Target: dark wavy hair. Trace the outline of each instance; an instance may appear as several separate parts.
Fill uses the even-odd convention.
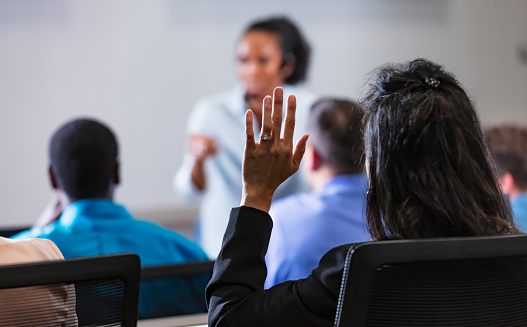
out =
[[[296,25],[289,19],[285,17],[274,17],[268,19],[252,22],[246,29],[244,34],[254,30],[270,32],[279,35],[281,47],[283,54],[283,65],[290,63],[295,63],[295,68],[293,72],[285,81],[286,83],[294,85],[306,80],[310,58],[310,47],[306,40]]]
[[[365,155],[369,184],[367,199],[367,220],[369,232],[374,240],[429,238],[514,234],[519,232],[513,221],[510,209],[501,191],[490,160],[478,117],[469,98],[454,76],[446,71],[439,65],[424,59],[417,59],[406,63],[385,65],[378,69],[361,104],[365,112]]]

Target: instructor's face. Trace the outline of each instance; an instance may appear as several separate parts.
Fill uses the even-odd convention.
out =
[[[246,94],[248,96],[259,98],[272,94],[273,89],[277,86],[282,86],[286,78],[283,67],[283,56],[279,38],[276,34],[264,31],[250,31],[244,35],[238,44],[236,51],[237,57],[236,71],[245,88]]]

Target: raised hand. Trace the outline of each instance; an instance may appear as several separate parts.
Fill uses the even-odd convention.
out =
[[[246,143],[242,169],[243,187],[241,205],[253,207],[265,211],[269,210],[275,189],[283,182],[298,170],[302,158],[305,151],[308,135],[303,135],[297,144],[293,153],[293,138],[295,122],[296,99],[292,94],[287,101],[287,108],[283,133],[283,137],[281,139],[283,94],[282,88],[278,87],[274,90],[273,98],[266,96],[263,101],[261,137],[257,142],[254,137],[253,123],[254,115],[250,109],[246,114]]]

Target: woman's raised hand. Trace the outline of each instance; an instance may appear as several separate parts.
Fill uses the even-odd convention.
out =
[[[276,87],[272,96],[266,96],[263,101],[262,118],[261,139],[256,141],[254,137],[253,123],[254,115],[250,109],[246,114],[246,143],[242,169],[243,187],[241,205],[253,207],[265,211],[269,211],[274,193],[277,187],[289,177],[297,171],[306,148],[306,143],[309,135],[303,135],[297,144],[293,153],[293,138],[295,122],[296,99],[292,94],[287,100],[287,108],[284,126],[283,137],[281,139],[283,94],[282,88]]]

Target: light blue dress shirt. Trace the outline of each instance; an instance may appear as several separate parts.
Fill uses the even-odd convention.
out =
[[[136,253],[140,258],[142,266],[160,265],[208,259],[203,250],[180,234],[170,231],[150,222],[135,220],[124,207],[106,199],[83,199],[73,203],[65,209],[59,220],[47,226],[26,231],[14,236],[15,239],[36,238],[48,239],[54,242],[66,258],[70,258],[127,252]],[[159,281],[142,284],[140,289],[139,312],[139,318],[149,318],[162,316],[202,312],[204,308],[196,305],[195,294],[196,289],[203,290],[208,280],[204,278],[197,278],[190,283],[181,280],[165,282],[161,285]]]
[[[362,242],[371,240],[363,225],[367,180],[366,176],[357,174],[337,176],[331,179],[319,189],[309,193],[292,195],[272,204],[270,214],[273,220],[273,228],[266,258],[268,272],[265,284],[266,288],[288,280],[295,280],[308,277],[313,269],[317,267],[322,256],[334,247],[344,244]]]
[[[523,232],[527,232],[527,192],[518,195],[511,199],[511,206],[514,216],[515,221],[517,225]]]
[[[231,208],[239,206],[241,197],[242,187],[241,170],[245,143],[245,114],[247,110],[244,100],[244,89],[239,85],[232,91],[215,95],[198,102],[192,112],[187,124],[187,134],[201,134],[215,139],[219,148],[215,155],[205,161],[206,189],[201,192],[197,190],[191,180],[191,172],[194,162],[193,156],[187,153],[184,157],[182,165],[174,177],[174,186],[181,198],[187,202],[201,201],[199,213],[200,226],[198,238],[201,246],[212,260],[218,255],[229,218]],[[291,94],[295,94],[297,101],[296,122],[294,143],[305,133],[310,107],[316,99],[312,94],[299,87],[284,85],[284,100]],[[306,191],[310,189],[299,172],[280,186],[275,193],[275,199],[301,191]],[[259,139],[260,135],[259,123],[254,122],[255,139]]]

